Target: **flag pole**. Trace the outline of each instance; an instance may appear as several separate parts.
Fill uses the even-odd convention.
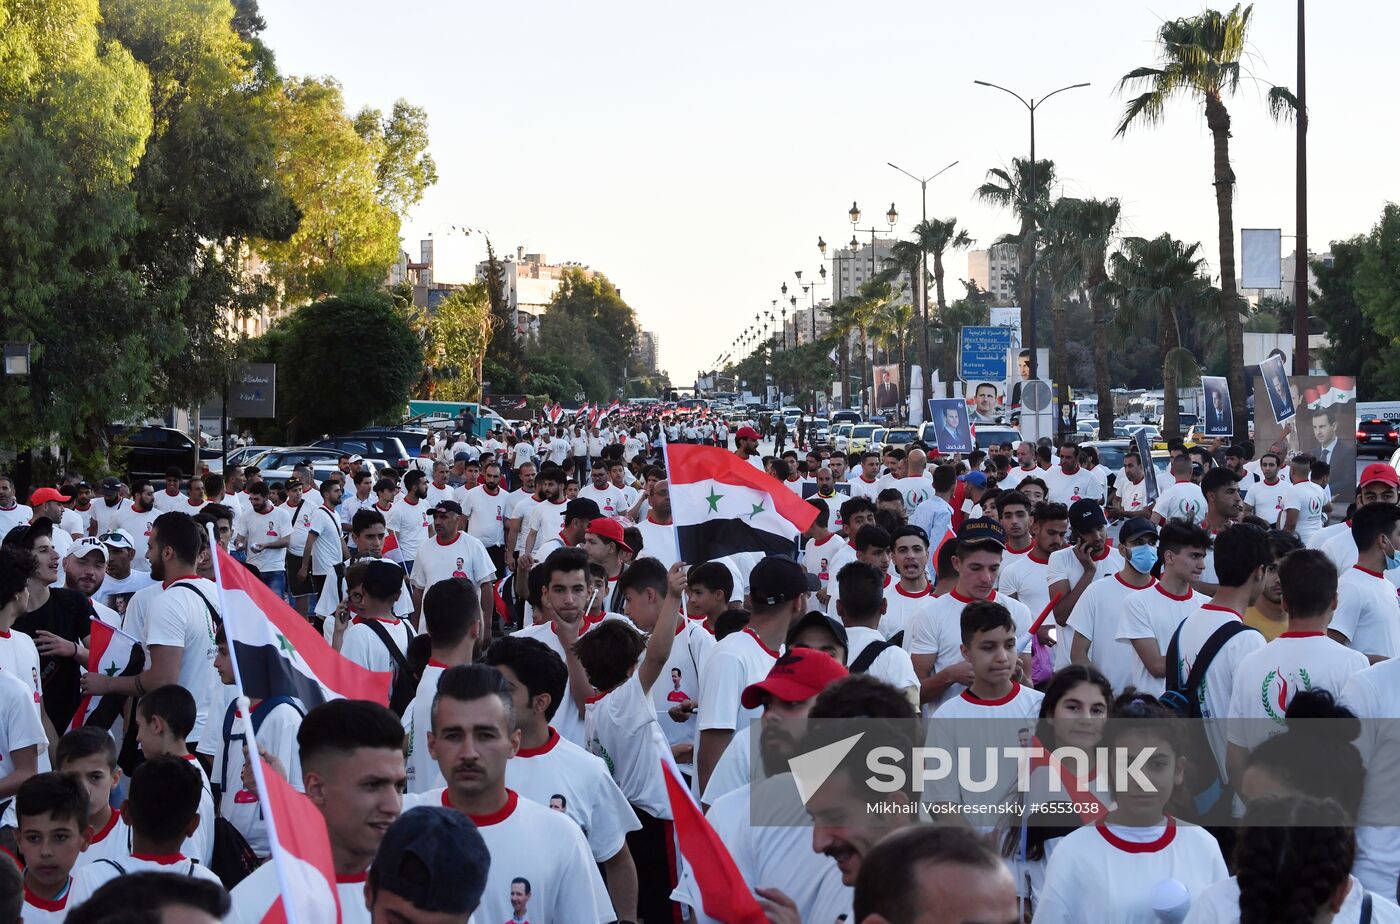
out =
[[[662,446],[663,458],[663,465],[667,474],[668,486],[670,482],[671,468],[669,454],[669,446],[664,425],[659,425],[658,430]],[[672,516],[673,530],[673,536],[676,544],[677,560],[683,562],[684,560],[679,539],[679,531],[674,524],[674,512]]]
[[[225,629],[226,644],[229,649],[229,658],[238,695],[238,708],[243,711],[245,722],[245,744],[251,742],[246,759],[251,765],[271,849],[275,852],[282,850],[277,835],[274,814],[268,801],[268,791],[264,777],[261,754],[257,744],[250,704],[245,692],[238,661],[229,632]],[[213,524],[206,524],[220,614],[233,615],[227,604],[219,556],[220,551]],[[283,865],[274,854],[272,859],[281,892],[276,900],[281,900],[288,924],[301,924],[288,897],[292,894]],[[332,890],[337,905],[336,920],[340,920],[339,897]]]

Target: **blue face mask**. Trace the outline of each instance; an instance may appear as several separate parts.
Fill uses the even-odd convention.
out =
[[[1389,571],[1400,567],[1400,552],[1392,548],[1391,553],[1386,555],[1384,570]]]
[[[1157,561],[1157,550],[1154,546],[1146,545],[1140,545],[1132,548],[1129,552],[1129,561],[1133,568],[1142,574],[1150,574]],[[1396,564],[1400,564],[1399,559]]]

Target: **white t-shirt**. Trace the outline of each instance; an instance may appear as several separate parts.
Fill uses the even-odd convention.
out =
[[[880,491],[885,486],[883,477],[872,481],[867,481],[862,474],[852,478],[849,482],[851,489],[850,497],[865,497],[874,502]]]
[[[491,815],[472,817],[491,857],[490,868],[476,919],[481,922],[510,922],[514,920],[510,899],[511,880],[522,877],[531,883],[531,893],[524,917],[532,924],[606,924],[617,918],[582,830],[570,817],[508,790],[506,806]],[[445,788],[404,796],[403,811],[422,805],[449,806]]]
[[[1067,591],[1073,590],[1083,575],[1084,569],[1075,553],[1074,547],[1068,546],[1051,553],[1046,568],[1047,585],[1053,586],[1057,581],[1067,581]],[[1095,561],[1095,582],[1109,578],[1121,571],[1124,563],[1120,552],[1110,539]],[[1057,671],[1070,664],[1070,634],[1056,629],[1057,644],[1054,648],[1054,667]],[[1056,623],[1053,614],[1046,617],[1052,624]]]
[[[1313,536],[1314,543],[1322,534],[1338,527],[1342,528],[1339,533],[1333,533],[1331,537],[1319,545],[1310,545],[1309,548],[1320,548],[1336,566],[1340,574],[1357,564],[1359,560],[1359,553],[1350,530],[1350,522],[1345,522],[1326,527]],[[1400,590],[1400,567],[1385,572],[1386,578]]]
[[[530,462],[534,459],[534,447],[529,441],[521,440],[515,445],[511,451],[511,455],[513,467],[518,468],[523,465]]]
[[[901,690],[919,686],[919,681],[908,652],[898,645],[889,645],[883,649],[864,672]],[[847,660],[848,665],[854,662],[869,645],[888,641],[883,631],[861,626],[846,626],[849,648]]]
[[[641,827],[627,800],[610,774],[606,762],[562,737],[551,728],[547,742],[538,748],[521,748],[506,765],[506,785],[523,797],[545,806],[556,793],[565,797],[565,813],[578,824],[584,833],[595,861],[602,864],[619,852],[624,845],[626,833]],[[566,700],[560,708],[573,708],[573,704]]]
[[[154,508],[140,513],[133,507],[129,507],[116,517],[113,527],[124,529],[131,535],[134,545],[134,556],[131,567],[135,568],[140,564],[149,565],[146,555],[154,521],[162,512]]]
[[[841,567],[855,560],[855,551],[841,534],[833,532],[822,543],[814,540],[808,543],[803,554],[804,566],[809,573],[816,575],[821,584],[821,588],[834,597],[838,591],[835,579]]]
[[[714,635],[705,628],[703,619],[683,618],[674,638],[670,655],[651,691],[651,699],[660,728],[669,744],[695,744],[698,719],[693,712],[685,722],[677,722],[668,715],[670,708],[688,700],[698,702],[703,667],[716,646]]]
[[[629,509],[630,505],[624,505],[624,491],[608,482],[601,488],[597,488],[591,481],[579,490],[578,496],[595,502],[604,517],[612,518],[620,516]]]
[[[421,793],[441,788],[446,784],[439,765],[429,752],[427,736],[431,729],[431,711],[439,680],[446,667],[431,659],[421,675],[415,696],[402,718],[408,747],[406,758],[406,792],[411,793]]]
[[[526,516],[522,530],[522,536],[528,536],[532,531],[536,533],[535,548],[545,541],[556,537],[562,531],[567,503],[562,497],[557,501],[547,501],[536,504]],[[540,560],[538,556],[532,556],[536,561]]]
[[[1297,692],[1323,689],[1338,695],[1353,675],[1370,666],[1364,654],[1350,649],[1321,633],[1296,633],[1286,632],[1244,658],[1239,664],[1228,712],[1227,735],[1229,742],[1251,751],[1274,734],[1286,731],[1285,712]]]
[[[1282,479],[1276,479],[1273,484],[1260,480],[1250,486],[1246,500],[1256,516],[1260,517],[1272,525],[1278,525],[1282,518],[1284,507],[1284,498],[1290,485]]]
[[[528,515],[540,502],[533,493],[521,490],[512,492],[508,515],[509,519],[521,519],[521,525],[517,532],[515,550],[518,554],[524,550],[528,530],[526,526]]]
[[[180,854],[170,857],[155,858],[142,855],[133,854],[111,862],[95,862],[75,869],[72,884],[68,894],[69,907],[75,908],[82,904],[99,888],[119,875],[147,872],[173,873],[205,880],[223,886],[217,876],[205,866]]]
[[[311,573],[316,576],[326,576],[334,573],[335,566],[343,561],[342,536],[339,519],[331,508],[323,506],[312,511],[309,529],[316,531],[316,537],[310,551],[312,559]]]
[[[659,771],[659,765],[670,751],[670,746],[659,725],[656,709],[648,693],[643,691],[639,676],[635,672],[628,680],[600,698],[591,700],[586,707],[585,732],[589,752],[602,760],[626,801],[641,808],[656,818],[671,819],[672,814],[663,776]],[[664,671],[653,685],[653,689],[667,681]],[[622,818],[635,817],[630,809]]]
[[[1315,532],[1308,542],[1307,547],[1313,549],[1325,550],[1327,546],[1334,538],[1340,534],[1350,535],[1351,521],[1347,520],[1337,523],[1330,524]],[[1349,567],[1350,563],[1344,567]]]
[[[1049,557],[1039,558],[1033,546],[1031,551],[1018,555],[1003,554],[1003,566],[998,575],[997,588],[1002,595],[1015,599],[1024,604],[1031,613],[1034,620],[1039,619],[1050,604],[1049,585]],[[1053,616],[1047,614],[1046,619],[1053,625]]]
[[[1231,877],[1209,887],[1193,899],[1192,904],[1183,924],[1237,924],[1240,920],[1240,889],[1236,877]],[[1332,924],[1359,924],[1366,888],[1353,874],[1350,887],[1340,909],[1332,919]],[[1370,924],[1400,924],[1400,907],[1385,894],[1370,893],[1372,902]]]
[[[884,487],[898,490],[905,504],[906,514],[910,514],[934,493],[931,479],[925,476],[890,479]]]
[[[1364,654],[1393,658],[1400,654],[1400,605],[1395,586],[1383,576],[1354,565],[1340,574],[1338,582],[1337,603],[1329,628],[1334,629],[1348,639],[1348,647]]]
[[[1400,736],[1395,733],[1395,719],[1400,717],[1400,659],[1391,658],[1373,665],[1353,675],[1342,690],[1341,702],[1361,719],[1361,733],[1356,743],[1367,771],[1359,813],[1361,818],[1386,819],[1393,816],[1396,786],[1400,784]],[[1389,896],[1400,874],[1400,825],[1363,825],[1356,828],[1357,854],[1352,873],[1371,890]]]
[[[186,495],[178,489],[173,493],[164,488],[154,493],[154,506],[157,511],[163,512],[183,510],[187,500]]]
[[[911,626],[931,606],[933,599],[933,582],[929,582],[922,592],[905,591],[898,580],[890,580],[883,589],[883,595],[886,605],[886,609],[879,622],[879,631],[887,639],[902,631],[907,634]],[[856,658],[856,650],[852,648],[850,660]]]
[[[642,536],[642,547],[637,553],[637,557],[648,557],[657,559],[668,569],[679,560],[679,550],[675,524],[664,524],[655,522],[649,514],[636,525]]]
[[[468,520],[467,533],[486,547],[500,546],[504,545],[504,527],[510,494],[498,487],[491,493],[483,483],[467,490],[457,488],[457,500]]]
[[[1068,621],[1068,628],[1090,642],[1089,656],[1092,663],[1107,677],[1115,691],[1121,691],[1133,682],[1140,661],[1130,642],[1119,637],[1118,632],[1128,598],[1155,587],[1155,579],[1144,587],[1134,587],[1127,584],[1119,573],[1110,580],[1095,581],[1083,592],[1072,611]],[[1061,644],[1071,643],[1071,638],[1065,637]]]
[[[112,577],[110,573],[105,576],[101,585],[93,597],[94,604],[100,604],[115,608],[114,597],[129,597],[139,591],[156,583],[148,571],[139,571],[133,566],[126,578],[119,579]]]
[[[1064,504],[1068,506],[1083,498],[1092,498],[1102,503],[1105,498],[1103,492],[1103,483],[1091,472],[1081,467],[1073,474],[1067,474],[1057,465],[1040,474],[1049,489],[1049,501]]]
[[[239,518],[235,530],[237,534],[246,540],[248,547],[247,561],[263,573],[285,572],[287,547],[267,548],[266,544],[290,536],[292,529],[290,512],[283,506],[277,506],[262,514],[250,509],[246,516]],[[251,547],[256,544],[264,547],[255,553]]]
[[[767,646],[752,629],[747,627],[741,631],[732,633],[717,643],[702,667],[697,730],[717,729],[741,732],[762,710],[744,708],[739,700],[745,687],[764,679],[780,654]]]
[[[98,536],[114,528],[118,518],[133,506],[132,500],[125,498],[119,499],[118,503],[109,506],[105,498],[98,498],[91,505],[92,519],[96,522]],[[11,518],[16,518],[11,527],[29,522],[31,515],[30,508],[20,505],[10,513]],[[6,512],[0,511],[0,517],[4,517]],[[18,518],[21,513],[23,518]]]
[[[394,504],[386,518],[386,528],[394,533],[403,561],[415,561],[420,546],[430,538],[432,530],[431,507],[424,501],[420,500],[410,503],[407,498],[400,498]]]
[[[928,733],[930,738],[951,752],[966,750],[969,759],[965,765],[969,779],[985,779],[992,768],[982,756],[990,748],[1014,748],[1029,740],[1034,733],[1044,694],[1026,686],[1013,682],[1006,695],[992,700],[975,697],[969,689],[963,689],[959,695],[946,700],[935,710]],[[986,803],[989,794],[963,789],[957,775],[949,775],[934,783],[923,798],[962,805]],[[973,827],[986,832],[992,828],[973,819]]]
[[[1165,657],[1172,635],[1185,618],[1209,601],[1209,597],[1189,587],[1183,596],[1172,595],[1157,581],[1148,593],[1131,595],[1124,603],[1124,609],[1115,638],[1130,643],[1134,639],[1153,639],[1157,642],[1159,653]],[[1161,695],[1165,690],[1165,677],[1153,677],[1134,650],[1132,684],[1137,690],[1154,695]]]
[[[86,525],[84,516],[70,508],[65,508],[60,516],[59,529],[72,538],[80,538],[86,535]]]
[[[1240,664],[1247,656],[1265,646],[1263,634],[1251,629],[1247,629],[1232,637],[1221,647],[1207,669],[1202,683],[1198,690],[1197,699],[1203,719],[1223,719],[1228,717]],[[1206,603],[1185,618],[1180,631],[1178,665],[1166,665],[1167,671],[1176,671],[1180,682],[1184,684],[1199,653],[1214,631],[1232,621],[1243,621],[1240,614],[1212,603]],[[1205,730],[1220,773],[1225,774],[1226,731],[1224,722],[1207,722]]]
[[[433,483],[429,483],[427,487],[427,494],[424,501],[430,509],[435,508],[441,501],[457,500],[457,489],[447,484],[440,487]]]
[[[1180,824],[1169,818],[1166,824],[1151,828],[1131,828],[1102,824],[1081,828],[1068,834],[1054,850],[1047,866],[1044,885],[1034,918],[1035,924],[1158,924],[1159,920],[1152,907],[1152,893],[1159,883],[1170,878],[1179,881],[1194,897],[1229,875],[1217,841],[1202,828]]]
[[[1284,511],[1297,510],[1298,514],[1294,530],[1305,545],[1313,535],[1325,525],[1327,516],[1324,508],[1330,501],[1329,490],[1308,480],[1291,485],[1284,498]]]
[[[165,646],[181,649],[178,684],[191,693],[197,705],[197,720],[188,740],[199,740],[211,705],[222,686],[214,667],[216,652],[214,619],[206,602],[217,611],[217,589],[212,581],[191,575],[179,578],[166,584],[165,588],[153,601],[145,616],[144,641],[147,646]]]
[[[180,852],[207,866],[211,858],[214,838],[214,823],[216,815],[213,797],[209,779],[199,762],[193,754],[187,754],[185,758],[195,772],[199,775],[202,786],[198,810],[199,824],[195,832],[185,839]]]
[[[260,924],[276,899],[281,895],[281,885],[275,863],[268,862],[262,865],[236,886],[230,893],[232,908],[222,924]],[[340,907],[340,924],[370,924],[371,917],[364,900],[366,875],[337,877],[336,890]],[[472,924],[471,918],[466,924]]]
[[[955,588],[944,595],[934,598],[929,608],[922,613],[912,627],[906,633],[904,647],[911,655],[934,654],[935,658],[932,674],[964,660],[961,651],[961,614],[966,605],[976,601],[961,595]],[[1024,604],[994,590],[986,600],[1002,604],[1007,608],[1016,626],[1016,651],[1026,651],[1030,645],[1030,632],[1033,616]],[[940,706],[967,689],[963,684],[952,683],[938,699],[925,704],[925,712],[930,715]]]
[[[392,673],[396,671],[395,661],[387,646],[367,623],[376,617],[355,617],[345,632],[342,640],[341,655],[371,671]],[[392,619],[377,619],[401,654],[406,656],[409,642],[413,635],[412,628],[406,620],[396,618]]]
[[[257,856],[268,857],[271,851],[261,806],[255,793],[245,789],[242,782],[244,763],[243,747],[247,734],[246,720],[234,703],[236,688],[230,686],[222,688],[224,695],[222,707],[213,720],[207,723],[196,751],[213,757],[211,778],[220,785],[219,813],[241,832]],[[287,779],[298,792],[304,788],[297,737],[303,714],[291,703],[277,703],[269,709],[258,711],[257,739],[260,747],[280,760],[287,772]],[[224,732],[231,707],[234,713],[227,741]]]
[[[34,694],[30,684],[11,674],[0,672],[0,772],[0,780],[14,772],[13,752],[31,746],[36,746],[36,754],[40,762],[39,770],[44,770],[44,753],[47,748],[47,738],[38,711],[34,707]],[[6,824],[14,824],[14,807],[12,801],[7,812]]]
[[[474,586],[491,581],[496,577],[495,567],[484,546],[479,540],[465,532],[459,532],[451,542],[443,543],[439,536],[420,546],[410,580],[416,588],[425,589],[440,581],[456,577],[466,577]]]
[[[1157,498],[1153,508],[1154,515],[1162,520],[1183,519],[1197,525],[1204,522],[1207,510],[1206,502],[1201,488],[1191,480],[1174,483],[1164,489]]]
[[[1115,480],[1115,487],[1118,497],[1118,506],[1127,511],[1139,511],[1144,509],[1148,506],[1147,497],[1147,480],[1144,476],[1138,482],[1134,483],[1125,476],[1121,475]]]

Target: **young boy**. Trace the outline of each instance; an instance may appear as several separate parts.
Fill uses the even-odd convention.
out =
[[[81,783],[70,774],[42,773],[29,778],[20,787],[16,796],[18,848],[24,864],[24,897],[23,920],[29,924],[56,924],[66,917],[72,882],[71,873],[80,855],[88,846],[92,833],[88,818],[88,796]]]
[[[200,825],[199,806],[205,783],[187,761],[170,755],[148,759],[132,775],[129,795],[121,811],[131,825],[131,855],[115,860],[100,860],[81,867],[74,876],[68,899],[72,908],[80,905],[105,883],[125,873],[161,872],[193,877],[222,885],[217,876],[204,865],[183,855],[181,847]]]
[[[168,684],[146,693],[139,701],[135,716],[137,742],[147,760],[161,756],[171,756],[186,762],[198,774],[202,786],[198,806],[198,827],[181,847],[181,852],[199,862],[208,865],[212,854],[215,811],[210,783],[194,754],[189,753],[186,742],[194,727],[197,706],[191,693],[177,684]]]
[[[110,734],[96,726],[82,726],[67,733],[58,741],[54,763],[59,772],[76,776],[87,791],[87,819],[92,831],[89,845],[78,857],[76,864],[78,868],[100,859],[118,860],[130,854],[130,830],[120,813],[111,806],[111,792],[120,782],[122,773],[117,764],[117,748]]]
[[[730,601],[734,591],[734,574],[719,561],[704,563],[691,568],[687,575],[686,615],[691,620],[700,624],[709,633],[713,635],[717,618],[730,609]]]
[[[973,672],[973,681],[967,689],[943,703],[934,714],[929,736],[954,754],[967,747],[967,755],[982,755],[989,749],[1027,747],[1034,731],[1043,694],[1016,681],[1015,673],[1018,662],[1017,627],[1008,609],[997,602],[979,601],[968,605],[961,611],[961,654]],[[989,799],[986,794],[964,790],[958,779],[985,780],[995,771],[1001,779],[1004,771],[1014,772],[1016,762],[1000,759],[995,770],[985,766],[974,756],[965,777],[953,773],[935,789],[939,800],[964,805]]]
[[[197,750],[212,759],[212,779],[215,783],[220,814],[238,829],[258,856],[264,858],[270,856],[270,845],[256,794],[243,788],[245,721],[238,707],[230,654],[223,626],[217,630],[215,668],[224,686],[223,710],[208,722]],[[303,714],[290,698],[277,697],[249,702],[260,749],[278,758],[287,771],[287,780],[300,792],[303,784],[297,737]]]
[[[431,649],[429,659],[421,674],[415,697],[402,716],[408,750],[406,757],[406,791],[419,794],[446,784],[428,746],[427,737],[431,727],[431,711],[442,672],[455,665],[472,663],[475,646],[480,637],[482,623],[479,591],[465,578],[455,578],[434,583],[423,596],[423,620]]]

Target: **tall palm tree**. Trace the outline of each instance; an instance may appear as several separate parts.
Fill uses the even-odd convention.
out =
[[[971,247],[974,241],[965,230],[957,228],[957,218],[929,219],[916,226],[914,233],[921,249],[932,256],[933,262],[932,274],[935,288],[937,311],[940,319],[947,310],[943,257],[949,248],[959,249]],[[945,384],[946,396],[953,397],[953,382],[951,376]],[[931,368],[927,371],[931,383]]]
[[[1048,211],[1038,234],[1039,247],[1032,271],[1048,276],[1051,284],[1052,347],[1051,353],[1053,378],[1057,402],[1062,408],[1070,403],[1066,304],[1067,300],[1078,297],[1082,275],[1080,244],[1072,214],[1077,201],[1060,198]]]
[[[829,309],[830,326],[828,335],[836,347],[838,355],[838,378],[841,384],[842,401],[846,407],[852,407],[850,391],[850,370],[849,347],[850,335],[859,328],[859,309],[860,300],[855,296],[845,296],[832,304]]]
[[[1207,264],[1199,255],[1200,243],[1187,245],[1167,234],[1153,239],[1130,237],[1122,239],[1121,250],[1110,257],[1110,277],[1120,308],[1116,320],[1121,330],[1137,329],[1155,315],[1157,323],[1161,356],[1164,403],[1164,434],[1169,437],[1179,435],[1178,383],[1182,371],[1193,368],[1196,360],[1181,349],[1180,318],[1183,313],[1203,309],[1215,293],[1204,273]]]
[[[1030,341],[1032,319],[1030,315],[1031,293],[1036,277],[1034,266],[1037,244],[1037,230],[1048,206],[1049,194],[1055,180],[1055,168],[1052,160],[1036,160],[1033,172],[1030,159],[1013,158],[1011,169],[993,168],[988,171],[988,180],[977,189],[976,195],[979,200],[1011,211],[1019,223],[1019,231],[1004,236],[1001,242],[1016,243],[1019,251],[1017,284],[1021,315],[1022,342]],[[1034,189],[1031,182],[1032,171],[1034,175]]]
[[[1201,103],[1213,141],[1214,172],[1213,177],[1217,209],[1220,258],[1220,311],[1225,320],[1229,386],[1232,394],[1244,394],[1242,303],[1237,293],[1232,202],[1235,175],[1229,158],[1230,116],[1223,99],[1238,88],[1252,7],[1237,4],[1227,13],[1211,10],[1163,23],[1157,32],[1158,65],[1133,69],[1119,81],[1119,91],[1142,86],[1143,92],[1129,101],[1116,133],[1121,137],[1135,122],[1154,127],[1165,120],[1166,102],[1176,95],[1188,96]],[[1268,92],[1269,112],[1277,119],[1287,119],[1296,112],[1297,100],[1289,90],[1274,86]],[[1234,409],[1236,433],[1247,433],[1247,413],[1244,403],[1238,401]]]
[[[1108,358],[1108,251],[1116,236],[1121,204],[1114,198],[1100,200],[1062,197],[1051,208],[1046,224],[1059,230],[1063,246],[1068,252],[1064,254],[1066,281],[1084,294],[1090,307],[1093,327],[1093,363],[1100,439],[1111,439],[1113,414]]]

